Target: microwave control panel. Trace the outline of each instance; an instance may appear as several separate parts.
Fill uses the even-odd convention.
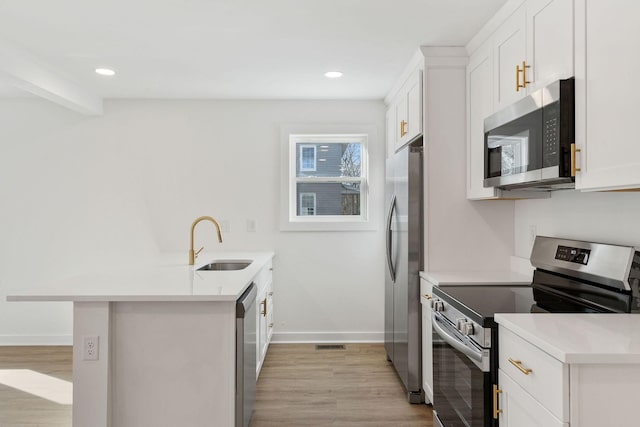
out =
[[[543,112],[543,167],[548,167],[557,166],[559,163],[559,154],[558,156],[560,134],[559,123],[559,103],[554,103],[544,107]]]

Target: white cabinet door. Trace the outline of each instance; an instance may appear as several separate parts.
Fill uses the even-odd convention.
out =
[[[522,67],[522,63],[526,61],[526,3],[510,16],[496,31],[493,38],[494,52],[494,87],[495,101],[494,110],[497,111],[513,103],[526,95],[526,90],[517,86],[517,78],[522,85],[522,73],[517,73],[517,67]]]
[[[257,314],[256,325],[256,366],[257,374],[259,374],[262,366],[264,349],[267,343],[267,338],[266,319],[263,315],[263,312],[266,300],[266,288],[259,290],[256,299]]]
[[[527,65],[531,66],[526,71],[527,78],[530,82],[527,86],[527,94],[544,87],[556,80],[572,77],[574,72],[573,0],[528,0],[526,4],[527,12],[526,24],[527,32],[526,38],[527,42]]]
[[[407,89],[407,104],[408,108],[407,115],[406,133],[405,138],[407,142],[414,139],[422,133],[422,90],[423,86],[422,81],[422,71],[418,70],[415,75],[411,78],[409,87]]]
[[[421,278],[421,292],[422,314],[422,357],[423,379],[423,389],[425,392],[425,397],[426,403],[433,403],[433,378],[432,333],[431,307],[430,304],[432,288],[433,284]]]
[[[577,156],[577,165],[582,170],[576,173],[576,188],[585,190],[640,188],[640,144],[638,138],[637,122],[640,115],[640,87],[636,82],[635,76],[640,68],[640,26],[637,21],[640,11],[640,2],[629,0],[576,0],[576,147],[582,151]]]
[[[422,133],[422,70],[416,70],[407,80],[400,92],[398,101],[396,105],[395,142],[395,150],[399,149],[418,136]]]
[[[493,113],[493,54],[491,42],[489,41],[479,48],[470,59],[467,69],[467,198],[472,200],[489,199],[496,198],[498,194],[494,187],[485,188],[483,184],[485,168],[484,159],[484,119]]]
[[[498,395],[498,406],[502,412],[499,415],[499,423],[500,427],[568,427],[569,423],[564,423],[554,417],[551,413],[500,369],[498,375],[498,379],[499,387],[501,391]]]
[[[267,288],[267,314],[266,319],[267,335],[265,353],[266,357],[266,350],[271,340],[273,333],[274,324],[273,307],[273,283],[271,282]]]

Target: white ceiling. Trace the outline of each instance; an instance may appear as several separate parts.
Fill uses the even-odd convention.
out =
[[[108,98],[363,99],[379,99],[384,97],[420,45],[464,46],[506,0],[125,0],[65,0],[49,1],[27,0],[0,0],[0,37],[30,52],[41,61],[99,95]],[[97,76],[93,71],[97,66],[116,69],[117,76],[109,78]],[[341,79],[328,80],[322,74],[330,70],[339,70],[345,73]],[[9,91],[0,84],[0,96]]]

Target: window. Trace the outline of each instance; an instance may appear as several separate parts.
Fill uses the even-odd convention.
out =
[[[367,134],[289,134],[289,222],[363,222],[367,220],[366,204],[367,188]]]
[[[300,171],[316,171],[316,145],[299,145],[299,161],[298,163]]]

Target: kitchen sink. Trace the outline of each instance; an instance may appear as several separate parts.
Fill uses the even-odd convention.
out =
[[[198,271],[229,271],[240,270],[244,269],[249,266],[253,262],[250,260],[217,260],[209,263],[199,268],[198,267]]]

